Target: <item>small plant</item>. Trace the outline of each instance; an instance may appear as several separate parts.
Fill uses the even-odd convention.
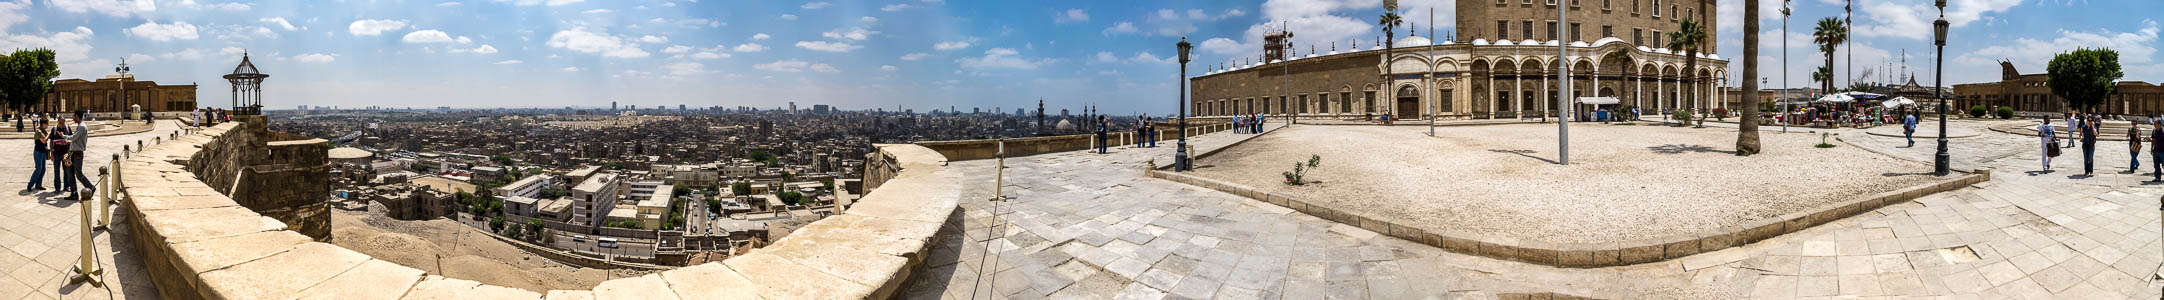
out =
[[[1725,117],[1730,112],[1724,108],[1716,108],[1712,111],[1717,121],[1725,121]]]
[[[1815,145],[1816,148],[1832,148],[1836,146],[1829,143],[1825,140],[1833,134],[1830,133],[1821,133],[1821,142]]]
[[[1973,105],[1968,108],[1968,115],[1973,118],[1980,118],[1985,116],[1988,111],[1986,107],[1982,105]]]
[[[2004,119],[2010,119],[2014,117],[2015,111],[2012,107],[1998,107],[1994,114],[1999,118]]]
[[[1689,124],[1692,117],[1690,111],[1682,109],[1678,109],[1671,112],[1671,118],[1680,121],[1675,126],[1679,127],[1686,126]]]
[[[1285,178],[1285,184],[1292,186],[1300,186],[1305,184],[1304,173],[1317,167],[1321,159],[1319,155],[1311,155],[1311,158],[1304,164],[1296,162],[1293,170],[1288,172],[1281,173]]]

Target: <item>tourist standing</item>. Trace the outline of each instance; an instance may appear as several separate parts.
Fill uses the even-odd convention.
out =
[[[77,110],[74,114],[75,124],[69,129],[70,133],[67,137],[71,146],[68,161],[68,172],[72,174],[72,179],[80,182],[81,189],[74,189],[68,198],[72,200],[85,200],[80,196],[83,190],[95,191],[97,189],[89,178],[82,172],[85,150],[89,145],[88,137],[92,134],[84,122],[86,110]]]
[[[33,151],[34,171],[30,178],[26,187],[25,191],[30,192],[42,191],[46,188],[41,184],[46,170],[45,166],[47,159],[50,154],[47,150],[49,146],[48,141],[44,133],[45,129],[43,126],[37,126],[38,131],[30,132],[33,137]]]
[[[2061,148],[2056,144],[2056,128],[2053,126],[2049,117],[2044,117],[2041,124],[2037,128],[2038,133],[2042,140],[2043,152],[2040,157],[2042,164],[2042,171],[2047,172],[2051,172],[2051,159],[2057,156]]]
[[[1908,143],[1907,147],[1913,148],[1915,143],[1913,137],[1918,121],[1916,115],[1913,113],[1907,113],[1903,119],[1903,124],[1905,139],[1906,137]]]
[[[2081,124],[2077,127],[2080,131],[2080,146],[2083,153],[2084,172],[2083,176],[2093,176],[2095,143],[2098,132],[2095,125],[2097,119],[2092,116],[2087,118],[2083,118]]]
[[[68,133],[64,120],[55,119],[58,126],[53,126],[47,134],[47,138],[51,147],[48,152],[54,162],[54,187],[58,191],[73,191],[75,181],[66,179],[68,166],[67,159],[70,152],[70,142],[66,137]]]
[[[1145,118],[1145,131],[1146,139],[1148,142],[1148,148],[1156,148],[1155,143],[1160,139],[1159,136],[1160,132],[1154,128],[1154,123],[1150,122]]]
[[[1106,154],[1106,144],[1109,142],[1106,137],[1107,131],[1106,127],[1109,121],[1109,117],[1100,116],[1095,133],[1098,141],[1098,154]]]
[[[1147,139],[1146,134],[1146,121],[1143,117],[1138,117],[1134,133],[1135,148],[1142,148],[1146,145],[1145,140]]]
[[[2066,121],[2065,125],[2069,132],[2070,138],[2078,136],[2077,130],[2081,120],[2078,116],[2079,111],[2069,110],[2065,117]],[[2062,147],[2071,148],[2076,146],[2074,143],[2068,143]]]
[[[1254,119],[1254,127],[1252,132],[1257,134],[1262,133],[1265,127],[1265,122],[1266,120],[1262,114],[1256,113]]]
[[[2152,181],[2164,181],[2164,121],[2157,118],[2151,118],[2152,129],[2150,133],[2150,151],[2152,159]]]

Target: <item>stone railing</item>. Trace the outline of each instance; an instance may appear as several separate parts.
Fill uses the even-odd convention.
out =
[[[914,144],[933,149],[952,161],[962,161],[999,158],[999,147],[1002,142],[1006,144],[1007,157],[1017,157],[1051,153],[1094,149],[1096,134],[1081,134],[1056,136],[969,140],[918,142]],[[1199,124],[1191,119],[1189,125],[1190,136],[1229,130],[1233,128],[1229,123],[1217,122]],[[1111,146],[1132,145],[1139,139],[1134,131],[1109,131],[1106,138]],[[1157,123],[1158,132],[1157,137],[1161,145],[1163,142],[1179,139],[1177,123]]]
[[[1984,169],[1968,174],[1958,174],[1924,184],[1824,205],[1810,209],[1703,232],[1685,233],[1651,239],[1601,243],[1559,243],[1525,240],[1444,229],[1408,226],[1406,221],[1375,217],[1371,214],[1279,193],[1273,193],[1231,182],[1161,169],[1145,169],[1146,176],[1219,191],[1293,209],[1320,218],[1365,229],[1383,235],[1440,248],[1456,253],[1558,267],[1587,268],[1633,265],[1685,258],[1692,255],[1741,246],[1874,210],[1881,207],[1906,202],[1931,194],[1958,189],[1990,180],[1991,169]],[[1697,263],[1684,259],[1686,265]]]
[[[224,124],[161,141],[118,163],[121,181],[115,185],[127,194],[123,211],[150,278],[165,299],[433,299],[456,298],[524,299],[716,299],[756,298],[779,299],[890,299],[921,262],[957,207],[961,189],[958,174],[945,169],[946,159],[930,149],[913,145],[881,145],[879,151],[893,157],[902,170],[843,214],[817,221],[766,247],[719,262],[686,267],[633,278],[609,280],[590,290],[562,290],[540,293],[439,276],[318,241],[288,228],[284,222],[254,211],[207,184],[190,170],[191,161],[242,123]]]

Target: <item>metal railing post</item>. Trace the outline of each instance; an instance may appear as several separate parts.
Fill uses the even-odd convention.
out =
[[[87,201],[77,201],[81,207],[80,244],[81,249],[79,262],[71,271],[75,274],[70,279],[70,283],[83,282],[95,287],[103,287],[103,281],[100,277],[102,271],[94,260],[96,256],[96,251],[92,237],[93,228],[92,211]],[[100,168],[101,178],[106,172],[106,168]]]

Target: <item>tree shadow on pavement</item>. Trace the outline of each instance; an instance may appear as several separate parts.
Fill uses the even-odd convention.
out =
[[[1538,160],[1551,164],[1562,164],[1554,160],[1548,158],[1530,155],[1532,153],[1538,153],[1538,151],[1532,150],[1511,150],[1489,149],[1490,152],[1514,154],[1515,155],[1521,156]]]
[[[1731,150],[1726,151],[1722,150],[1716,150],[1710,147],[1701,145],[1691,145],[1670,144],[1650,147],[1646,149],[1658,154],[1679,154],[1687,152],[1698,153],[1719,153],[1733,155],[1737,153]]]

